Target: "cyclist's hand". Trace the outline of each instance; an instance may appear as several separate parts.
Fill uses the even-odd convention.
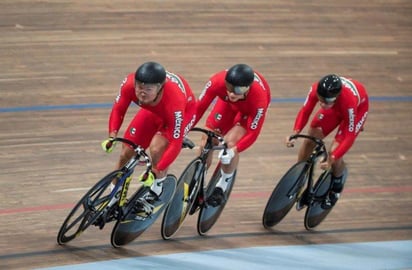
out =
[[[104,140],[101,144],[102,148],[105,152],[110,153],[112,152],[116,144],[116,141],[113,141],[114,138],[112,137],[107,138],[109,139]]]
[[[139,177],[139,181],[143,183],[144,186],[149,187],[151,186],[156,178],[155,174],[151,171],[147,172],[143,172]]]
[[[334,163],[334,159],[330,156],[329,155],[327,159],[319,163],[321,169],[323,170],[327,170],[331,168],[333,163]]]
[[[230,163],[232,159],[235,155],[235,153],[233,149],[229,148],[227,149],[226,149],[226,153],[224,153],[225,150],[221,150],[219,153],[218,157],[221,161],[222,164],[226,165],[230,164]]]
[[[296,140],[297,139],[292,139],[291,141],[290,136],[287,136],[285,142],[286,146],[289,147],[294,147]]]

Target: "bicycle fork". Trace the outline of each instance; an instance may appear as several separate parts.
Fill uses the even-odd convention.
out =
[[[297,194],[296,198],[300,198],[304,192],[305,191],[304,186],[308,180],[309,178],[308,188],[311,184],[311,178],[310,176],[312,173],[313,168],[312,167],[306,168],[308,167],[304,168],[300,174],[297,179],[298,179],[295,183],[291,188],[287,194],[289,198],[290,199],[291,199]]]

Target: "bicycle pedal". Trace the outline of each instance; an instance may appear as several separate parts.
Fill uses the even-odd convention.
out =
[[[296,210],[299,211],[306,207],[307,205],[300,200],[299,199],[296,203]]]
[[[91,224],[97,227],[101,230],[102,230],[105,225],[106,222],[103,221],[102,217],[99,217],[96,221]]]
[[[98,227],[99,227],[99,228],[101,231],[104,227],[106,223],[105,222],[101,222]]]
[[[142,212],[140,213],[136,213],[135,217],[133,218],[136,220],[143,221],[149,218],[151,218],[151,214],[145,213],[146,212]]]
[[[194,214],[200,209],[199,204],[198,202],[195,202],[192,206],[190,210],[189,211],[189,215],[193,215]]]

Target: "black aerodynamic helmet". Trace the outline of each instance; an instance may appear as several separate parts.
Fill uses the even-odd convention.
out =
[[[147,62],[138,67],[138,68],[135,73],[135,81],[137,81],[146,84],[161,84],[165,81],[166,77],[166,73],[165,69],[161,64],[154,62]]]
[[[336,98],[339,94],[342,88],[342,82],[340,78],[336,75],[334,74],[330,74],[325,76],[318,82],[317,91],[318,96],[325,99]]]
[[[249,66],[245,64],[236,64],[229,69],[226,74],[225,80],[229,83],[234,86],[249,86],[253,83],[254,79],[254,73],[253,69]]]

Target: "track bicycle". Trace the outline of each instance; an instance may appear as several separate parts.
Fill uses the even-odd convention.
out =
[[[287,214],[295,203],[298,211],[302,209],[306,204],[307,207],[304,219],[304,225],[307,230],[311,230],[320,224],[333,209],[324,207],[325,204],[329,199],[328,195],[332,187],[331,174],[331,170],[322,170],[315,183],[315,166],[320,158],[326,161],[328,153],[322,140],[312,136],[300,134],[290,135],[290,140],[302,138],[308,139],[316,143],[313,151],[307,160],[298,162],[291,167],[281,179],[272,192],[266,205],[263,215],[263,226],[268,229],[279,223]],[[345,168],[343,180],[343,184],[346,180],[347,172]]]
[[[160,215],[173,195],[175,190],[176,182],[176,177],[172,175],[168,175],[163,183],[163,191],[151,212],[137,213],[136,208],[136,203],[146,192],[149,187],[141,186],[134,192],[130,194],[128,191],[131,180],[131,176],[135,170],[136,166],[144,166],[143,174],[146,175],[150,172],[152,165],[150,157],[143,148],[124,138],[114,138],[113,142],[117,141],[128,144],[133,148],[135,154],[123,167],[108,174],[95,184],[80,200],[74,207],[68,215],[61,226],[57,236],[57,242],[61,245],[65,244],[79,236],[89,227],[93,225],[101,229],[108,223],[114,221],[116,222],[112,230],[111,237],[111,242],[112,246],[117,247],[130,243],[146,230],[151,225],[155,222],[156,218]],[[113,180],[117,182],[112,191],[108,189]]]
[[[192,215],[199,210],[197,225],[197,231],[199,235],[205,235],[212,227],[218,219],[224,208],[229,197],[235,181],[236,175],[236,170],[224,193],[225,199],[221,204],[214,206],[207,203],[207,199],[212,193],[221,176],[221,162],[218,163],[206,187],[205,179],[207,170],[207,158],[211,151],[216,150],[227,150],[227,145],[223,138],[214,132],[203,128],[193,127],[190,132],[200,132],[207,135],[206,143],[199,155],[188,164],[182,173],[177,183],[175,195],[164,212],[161,228],[161,232],[162,238],[166,240],[172,238],[177,232],[182,225],[187,215]],[[187,137],[186,141],[191,141]],[[216,146],[216,140],[218,143]]]

